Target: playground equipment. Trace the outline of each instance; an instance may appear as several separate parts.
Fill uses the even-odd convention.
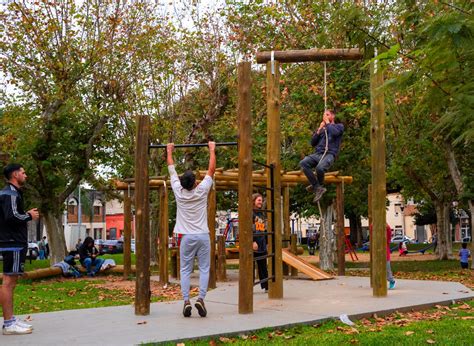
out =
[[[318,268],[312,265],[306,261],[298,257],[292,253],[287,249],[283,249],[282,252],[283,256],[282,257],[284,262],[293,267],[297,269],[310,277],[314,280],[324,280],[333,279],[333,276]]]
[[[296,62],[342,60],[359,60],[363,58],[359,49],[310,49],[312,50],[257,52],[257,62],[267,64],[267,81],[266,85],[267,107],[267,159],[265,167],[267,188],[272,190],[272,197],[267,210],[274,210],[269,220],[269,229],[274,230],[271,241],[274,245],[274,255],[268,276],[276,278],[269,281],[269,298],[283,298],[282,262],[282,211],[280,207],[283,187],[288,188],[292,185],[289,181],[285,186],[282,180],[280,158],[281,137],[280,128],[280,62],[292,63]],[[253,309],[253,289],[252,270],[253,262],[251,217],[252,213],[251,195],[253,190],[252,159],[251,152],[251,62],[243,62],[238,65],[238,103],[237,110],[239,122],[239,175],[232,180],[233,184],[222,184],[221,187],[238,187],[240,226],[240,244],[239,263],[241,275],[239,277],[239,313],[251,313]],[[374,226],[371,280],[374,296],[387,296],[385,257],[386,248],[385,231],[385,200],[386,192],[384,118],[383,74],[375,60],[371,65],[371,112],[372,190],[369,202],[371,209],[370,217]],[[139,115],[137,119],[137,135],[135,159],[135,199],[136,221],[137,272],[135,310],[136,315],[149,315],[150,296],[149,269],[150,260],[149,197],[148,149],[150,126],[149,116]],[[344,234],[343,221],[337,223],[338,265],[338,273],[344,273]],[[337,217],[343,220],[343,196],[342,179],[337,179]],[[215,208],[215,189],[214,196],[210,195],[209,199],[213,204],[210,208]],[[276,172],[273,176],[273,184],[271,184],[270,167]],[[209,222],[211,232],[214,220]],[[210,251],[216,251],[214,246]]]

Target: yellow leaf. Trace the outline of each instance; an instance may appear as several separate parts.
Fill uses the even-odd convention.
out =
[[[429,339],[425,341],[429,344],[434,344],[435,342],[435,340]]]
[[[414,331],[408,331],[404,333],[406,334],[404,335],[409,336],[415,333]]]

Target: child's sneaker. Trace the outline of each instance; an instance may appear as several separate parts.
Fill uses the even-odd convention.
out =
[[[190,317],[192,312],[192,307],[189,301],[187,301],[184,303],[183,312],[183,316],[186,317]]]
[[[197,309],[200,316],[202,317],[206,317],[207,313],[207,312],[203,299],[199,298],[198,299],[195,304],[196,309]]]
[[[389,290],[393,290],[395,287],[395,280],[393,280],[389,282]]]

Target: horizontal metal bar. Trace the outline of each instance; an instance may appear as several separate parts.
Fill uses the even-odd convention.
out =
[[[253,185],[254,188],[258,188],[272,191],[274,190],[274,188],[268,187],[265,185]]]
[[[258,211],[270,213],[274,213],[274,209],[253,209],[254,211]]]
[[[259,260],[268,258],[276,256],[273,253],[271,254],[263,255],[255,257],[254,256],[254,261],[258,261]]]
[[[254,232],[253,235],[256,236],[272,235],[273,235],[273,232]]]
[[[267,168],[272,169],[274,168],[273,164],[269,165],[262,163],[258,161],[253,160],[252,162],[255,164],[266,167]]]
[[[195,144],[174,144],[174,148],[183,148],[202,147],[208,147],[208,143],[197,143]],[[217,141],[216,146],[237,146],[239,142],[218,142]],[[149,149],[153,149],[157,148],[159,149],[166,148],[168,144],[151,144],[150,146],[149,144]]]
[[[276,276],[273,276],[254,282],[254,286],[259,284],[267,282],[274,279],[275,277]]]

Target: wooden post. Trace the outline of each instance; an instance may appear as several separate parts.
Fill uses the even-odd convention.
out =
[[[372,288],[373,286],[373,278],[374,274],[373,265],[373,257],[372,253],[373,245],[372,247],[373,241],[372,232],[370,231],[373,220],[372,217],[372,185],[368,183],[368,211],[369,233],[369,245],[370,273],[370,284]]]
[[[290,242],[291,246],[291,252],[296,256],[298,255],[297,240],[297,235],[295,234],[291,234]],[[293,267],[291,267],[291,276],[293,277],[297,277],[298,275],[298,269]]]
[[[285,248],[289,247],[290,243],[290,236],[291,232],[290,227],[290,191],[288,186],[283,187],[283,242],[282,247]],[[290,266],[283,262],[283,275],[289,275]]]
[[[238,104],[237,108],[239,123],[239,174],[238,203],[239,225],[239,241],[240,245],[239,252],[239,314],[253,313],[253,254],[252,243],[253,239],[252,222],[253,207],[252,204],[252,153],[251,130],[251,62],[241,62],[238,66]]]
[[[227,280],[226,273],[226,260],[225,243],[225,239],[223,235],[219,235],[217,238],[218,251],[217,270],[217,281],[221,282],[225,282]]]
[[[267,165],[274,165],[274,180],[273,185],[274,201],[275,205],[272,205],[271,199],[267,199],[267,204],[269,208],[274,210],[273,217],[269,213],[268,228],[270,231],[274,222],[273,228],[275,232],[270,238],[274,237],[274,255],[275,257],[274,262],[270,257],[269,276],[274,276],[276,280],[269,280],[269,298],[276,299],[283,298],[282,256],[282,244],[281,240],[282,236],[281,203],[281,176],[280,153],[281,140],[280,119],[280,70],[278,61],[269,61],[266,66],[267,72],[266,90],[267,96]],[[270,174],[270,170],[267,168],[267,186],[271,187]]]
[[[383,82],[383,74],[378,61],[371,63],[370,89],[371,87],[371,133],[372,173],[372,210],[373,224],[371,245],[373,249],[374,275],[373,290],[373,295],[377,297],[383,297],[387,295],[386,269],[386,174],[385,163],[386,159],[385,152],[385,121],[384,96],[382,88]]]
[[[344,198],[342,186],[342,183],[336,183],[336,208],[337,218],[336,222],[337,236],[338,262],[338,276],[345,276],[345,242],[344,219]]]
[[[166,284],[169,282],[168,259],[169,228],[168,201],[168,191],[166,186],[163,186],[159,191],[160,200],[159,203],[160,207],[159,226],[159,275],[161,284]]]
[[[132,216],[131,199],[129,195],[130,191],[123,191],[124,197],[123,201],[124,211],[124,235],[123,233],[124,241],[124,251],[123,256],[124,270],[123,275],[124,279],[128,279],[131,273],[131,234]]]
[[[216,191],[214,186],[213,186],[208,196],[208,210],[207,208],[208,216],[208,222],[210,241],[210,248],[211,246],[210,255],[210,271],[208,287],[212,289],[216,287],[216,229],[215,231],[216,225]]]
[[[148,315],[150,311],[150,246],[149,201],[149,192],[148,185],[149,181],[148,162],[148,150],[149,140],[150,120],[148,116],[139,115],[137,118],[137,128],[135,158],[135,197],[136,219],[136,279],[135,312],[136,315]]]

